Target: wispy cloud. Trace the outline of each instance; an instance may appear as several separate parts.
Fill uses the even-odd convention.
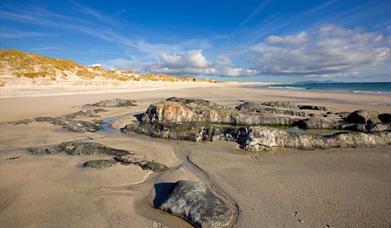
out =
[[[3,39],[10,39],[21,38],[32,37],[49,36],[55,36],[55,34],[46,33],[40,32],[20,31],[12,30],[9,30],[5,31],[0,31],[0,37]]]

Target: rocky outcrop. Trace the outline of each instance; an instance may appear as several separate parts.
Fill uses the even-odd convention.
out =
[[[283,147],[303,149],[309,149],[339,147],[362,147],[388,145],[391,128],[390,124],[383,124],[377,119],[378,114],[374,115],[361,111],[350,113],[341,113],[325,112],[328,108],[321,106],[297,106],[288,102],[269,102],[265,103],[245,102],[234,109],[230,107],[221,105],[203,99],[189,99],[172,97],[165,101],[150,105],[144,114],[138,116],[139,123],[127,125],[120,130],[124,133],[134,132],[160,138],[200,142],[205,141],[226,140],[238,142],[242,148],[252,150],[261,150],[276,147]],[[325,136],[320,132],[316,134],[306,134],[301,130],[281,129],[280,126],[287,127],[295,126],[302,129],[332,129],[340,131],[344,130],[371,133],[367,134],[348,132],[344,131],[339,134]],[[306,108],[312,111],[301,111]],[[364,122],[359,118],[364,118]],[[270,127],[261,127],[266,125]],[[387,119],[386,115],[383,119]]]
[[[338,148],[359,147],[372,147],[390,145],[391,143],[391,132],[383,132],[375,134],[368,134],[356,132],[343,132],[330,135],[315,135],[311,134],[290,132],[278,129],[265,127],[251,127],[248,131],[248,135],[242,143],[241,147],[245,149],[257,151],[268,150],[274,147],[281,147],[301,149],[305,150],[333,148],[334,147]]]
[[[159,191],[159,186],[155,186],[155,207],[177,216],[181,217],[196,227],[227,227],[233,224],[234,214],[227,204],[211,187],[200,182],[180,180],[163,191],[163,197]],[[160,198],[157,201],[156,198]]]
[[[115,160],[109,159],[103,159],[99,160],[94,160],[88,161],[83,164],[83,167],[96,168],[100,168],[98,169],[110,167],[114,166],[117,162]]]
[[[123,107],[132,106],[136,106],[136,101],[133,100],[121,99],[116,98],[114,99],[103,100],[93,104],[89,104],[88,106],[105,107]]]
[[[17,125],[22,124],[29,124],[33,122],[49,123],[55,125],[60,126],[65,129],[70,131],[77,132],[94,132],[100,130],[102,121],[98,120],[86,121],[88,120],[78,120],[74,118],[81,117],[98,117],[98,113],[106,111],[103,109],[84,109],[77,112],[64,115],[56,117],[38,117],[30,118],[11,122],[9,123]]]
[[[96,142],[89,142],[76,140],[76,141],[63,142],[63,143],[53,146],[44,147],[30,148],[27,150],[33,154],[38,155],[50,154],[65,153],[71,155],[93,155],[97,154],[118,155],[124,155],[135,154],[125,150],[108,147]]]
[[[283,125],[288,126],[302,118],[288,115],[278,115],[267,113],[259,113],[240,111],[233,108],[217,104],[206,100],[198,99],[191,99],[177,98],[173,97],[168,99],[165,101],[150,105],[147,110],[143,118],[142,122],[157,123],[173,123],[177,124],[186,123],[217,124],[242,125]]]
[[[60,144],[52,146],[39,147],[26,149],[31,153],[35,155],[47,155],[52,154],[65,153],[69,155],[92,155],[103,154],[112,155],[114,159],[106,159],[94,160],[88,161],[83,164],[83,167],[99,168],[103,168],[110,167],[114,165],[119,162],[124,165],[136,165],[140,167],[144,170],[150,170],[154,172],[160,172],[168,169],[168,167],[163,164],[154,161],[150,161],[137,158],[134,153],[126,150],[118,149],[105,146],[99,143],[93,142],[75,140],[75,141],[64,142]]]
[[[130,164],[139,166],[144,170],[150,170],[154,172],[159,172],[167,170],[168,168],[166,165],[152,161],[143,160],[135,157],[132,155],[119,155],[114,157],[114,160],[121,163],[122,164],[126,165],[130,165]]]

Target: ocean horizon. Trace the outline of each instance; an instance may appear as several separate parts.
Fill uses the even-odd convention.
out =
[[[276,89],[299,90],[321,91],[338,92],[357,93],[374,94],[387,95],[391,95],[391,82],[327,82],[323,83],[321,82],[301,83],[300,82],[296,83],[282,84],[255,86],[245,86],[248,88]]]

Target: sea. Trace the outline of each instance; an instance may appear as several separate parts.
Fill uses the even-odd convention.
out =
[[[245,86],[247,87],[256,88],[260,88],[292,90],[299,90],[320,91],[341,92],[354,93],[377,94],[387,95],[391,95],[391,82],[357,82],[341,83],[337,82],[329,83],[321,83],[318,82],[314,83],[302,83],[282,84],[259,86]]]

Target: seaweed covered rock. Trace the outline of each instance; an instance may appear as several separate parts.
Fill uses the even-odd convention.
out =
[[[181,217],[196,227],[227,227],[233,224],[234,214],[232,210],[224,200],[209,186],[200,182],[180,180],[164,191],[160,191],[159,186],[155,186],[155,204],[154,206],[174,215]]]

